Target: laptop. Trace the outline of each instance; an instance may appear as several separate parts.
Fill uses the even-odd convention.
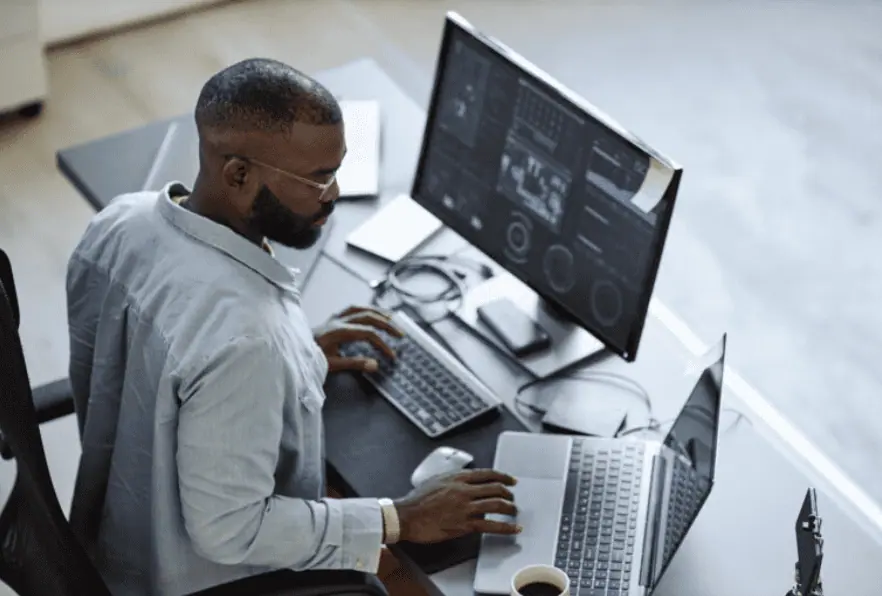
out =
[[[381,118],[379,102],[370,100],[340,100],[340,104],[343,115],[347,153],[337,174],[337,180],[340,191],[340,198],[348,199],[377,197],[380,189],[381,146]]]
[[[504,431],[498,439],[494,468],[519,478],[513,491],[519,511],[517,521],[525,528],[517,537],[482,535],[474,587],[477,593],[508,594],[511,579],[518,570],[530,564],[550,564],[562,569],[570,576],[571,596],[646,596],[653,591],[707,499],[713,486],[721,404],[726,335],[705,356],[707,365],[663,442],[634,438],[607,439]]]

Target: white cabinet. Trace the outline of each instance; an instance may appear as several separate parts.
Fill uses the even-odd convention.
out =
[[[66,43],[87,37],[110,32],[116,29],[148,22],[154,19],[175,15],[221,3],[223,0],[40,0],[41,12],[41,32],[44,43],[51,46],[61,43]]]
[[[39,18],[40,0],[0,0],[0,112],[20,110],[27,115],[38,115],[48,90],[46,66],[44,52],[39,32]]]

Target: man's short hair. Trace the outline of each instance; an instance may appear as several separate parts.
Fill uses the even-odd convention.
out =
[[[210,78],[202,88],[196,106],[195,115],[198,128],[202,131],[211,129],[250,132],[283,133],[290,132],[293,123],[302,123],[316,125],[338,124],[342,119],[340,106],[332,94],[318,82],[287,64],[272,59],[254,58],[236,63],[222,70]]]

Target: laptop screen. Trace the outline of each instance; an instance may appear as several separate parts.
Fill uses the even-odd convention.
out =
[[[703,359],[704,368],[690,395],[664,441],[664,445],[679,457],[674,463],[672,484],[667,488],[669,501],[668,510],[662,530],[662,552],[658,553],[655,582],[659,579],[697,516],[710,492],[714,475],[721,406],[726,337],[725,334],[718,343],[706,353]]]
[[[718,343],[707,352],[703,358],[707,364],[664,441],[664,445],[687,459],[695,471],[703,478],[713,481],[721,405],[726,339],[725,334]]]

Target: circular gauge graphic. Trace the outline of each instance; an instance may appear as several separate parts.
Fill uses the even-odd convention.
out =
[[[510,224],[507,233],[508,247],[517,254],[525,254],[529,249],[530,240],[529,231],[525,225],[519,221],[515,221]]]
[[[572,252],[565,246],[558,244],[550,247],[546,252],[543,265],[546,278],[549,284],[554,291],[562,294],[568,292],[575,285],[576,277],[575,279],[574,257]]]
[[[529,219],[517,211],[512,214],[512,220],[509,224],[506,230],[506,256],[512,260],[521,263],[525,262],[531,245],[531,239],[532,225]]]
[[[610,327],[618,323],[623,313],[623,298],[620,290],[615,284],[607,280],[603,280],[593,283],[591,290],[591,305],[593,314],[596,321],[601,325],[605,327]]]

